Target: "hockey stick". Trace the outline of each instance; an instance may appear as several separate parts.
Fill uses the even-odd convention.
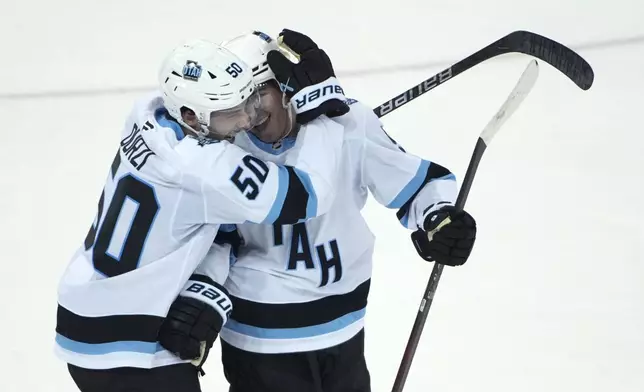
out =
[[[480,161],[487,147],[506,120],[514,113],[535,84],[539,72],[537,61],[533,59],[528,65],[514,88],[504,103],[480,134],[475,147],[465,176],[456,201],[455,208],[462,212],[470,190]],[[421,302],[415,322],[404,353],[393,387],[392,392],[401,392],[404,386],[430,308],[444,267],[441,263],[435,263]],[[418,230],[412,234],[412,240],[418,251],[419,236],[427,236],[425,232]]]
[[[538,58],[554,67],[564,74],[583,90],[587,90],[592,86],[594,79],[594,73],[592,67],[578,54],[562,44],[540,35],[526,31],[515,31],[498,40],[437,74],[413,87],[375,108],[374,112],[378,117],[382,117],[467,70],[485,61],[500,55],[510,53],[522,53]]]

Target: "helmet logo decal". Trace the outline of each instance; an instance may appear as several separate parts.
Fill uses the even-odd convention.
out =
[[[272,41],[271,37],[264,33],[259,31],[253,31],[253,34],[259,37],[265,41],[270,43]]]
[[[201,76],[202,71],[202,67],[195,61],[188,60],[183,68],[183,78],[188,80],[197,81]]]

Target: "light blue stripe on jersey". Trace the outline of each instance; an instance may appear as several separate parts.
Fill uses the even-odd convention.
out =
[[[278,144],[279,148],[275,148],[274,143],[268,143],[261,140],[251,132],[247,132],[247,135],[250,141],[257,147],[263,151],[269,153],[273,155],[278,155],[282,153],[287,151],[295,145],[296,138],[292,137],[288,137],[284,139]]]
[[[185,136],[183,131],[178,123],[170,120],[166,116],[168,110],[161,108],[155,111],[154,115],[156,120],[159,125],[164,127],[171,128],[175,133],[177,140],[182,140]]]
[[[58,345],[66,350],[81,354],[92,355],[100,355],[118,352],[132,352],[148,354],[154,354],[164,350],[162,346],[156,342],[128,341],[121,341],[115,342],[94,344],[79,342],[69,339],[57,333],[55,340]]]
[[[389,208],[399,208],[403,206],[418,190],[422,186],[427,174],[427,172],[431,163],[425,160],[421,160],[419,167],[415,175],[408,183],[399,193],[387,206]]]
[[[271,224],[275,222],[279,216],[282,210],[285,199],[288,191],[289,185],[289,175],[286,167],[280,165],[278,168],[278,189],[276,197],[270,211],[267,216],[262,223],[265,224]]]
[[[400,220],[400,223],[405,227],[407,227],[409,218],[409,211],[406,212]]]
[[[455,175],[450,173],[451,174],[446,175],[442,177],[431,180],[430,181],[429,183],[440,180],[449,180],[454,181],[456,180]],[[404,227],[408,227],[409,211],[407,211],[400,220],[400,222]]]
[[[317,214],[317,196],[316,194],[310,178],[308,174],[294,167],[293,169],[295,173],[301,181],[309,195],[309,197],[306,209],[306,218],[299,220],[301,222],[309,218],[315,217]]]
[[[338,331],[364,318],[366,311],[365,307],[363,309],[347,314],[341,317],[326,323],[309,327],[276,329],[262,328],[236,322],[235,320],[229,319],[224,327],[239,334],[262,339],[291,339],[304,338],[322,335]]]

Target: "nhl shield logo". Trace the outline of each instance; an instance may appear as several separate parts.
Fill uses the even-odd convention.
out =
[[[183,69],[183,78],[186,79],[196,81],[200,78],[202,72],[202,68],[197,62],[188,60],[184,66]]]

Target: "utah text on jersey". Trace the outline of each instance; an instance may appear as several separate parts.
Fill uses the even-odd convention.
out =
[[[361,213],[370,192],[381,205],[397,210],[398,222],[413,231],[423,224],[427,208],[445,202],[454,202],[457,193],[454,175],[440,165],[420,158],[406,151],[387,135],[378,119],[368,107],[353,101],[351,112],[333,119],[345,127],[340,180],[337,184],[336,197],[331,208],[325,215],[297,224],[268,226],[248,223],[237,225],[237,230],[244,242],[231,262],[229,277],[224,285],[228,291],[235,308],[220,335],[223,340],[243,350],[264,353],[298,352],[327,348],[347,341],[363,328],[371,277],[374,237]],[[285,139],[278,149],[248,133],[237,136],[235,143],[262,159],[280,164],[301,153],[302,144],[294,138]],[[218,250],[214,245],[207,257],[226,259],[226,255],[217,256]]]

